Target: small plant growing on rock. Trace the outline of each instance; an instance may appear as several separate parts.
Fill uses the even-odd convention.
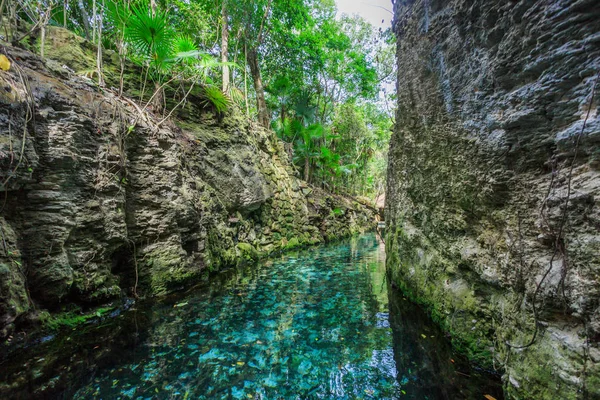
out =
[[[123,35],[124,41],[132,50],[131,57],[133,61],[145,69],[140,98],[144,97],[148,79],[154,81],[154,92],[150,100],[155,110],[162,110],[164,106],[164,90],[166,85],[174,81],[179,81],[182,85],[189,82],[190,86],[183,99],[176,107],[183,103],[196,84],[200,85],[207,103],[213,104],[219,113],[225,111],[229,104],[229,100],[223,92],[211,81],[209,72],[221,68],[223,64],[211,56],[199,50],[197,46],[189,36],[177,34],[169,24],[167,12],[153,9],[147,5],[136,5],[129,10],[122,10],[118,7],[112,6],[106,10],[111,14],[114,26],[124,26]],[[232,62],[227,65],[236,66]],[[127,8],[125,4],[121,6]]]

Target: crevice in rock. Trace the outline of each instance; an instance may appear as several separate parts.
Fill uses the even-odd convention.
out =
[[[136,283],[136,275],[140,273],[136,270],[136,261],[134,258],[134,245],[123,245],[113,252],[111,256],[112,267],[111,268],[111,273],[119,278],[119,286],[124,293],[129,296],[134,294]],[[138,276],[138,282],[139,280],[139,275]]]
[[[198,240],[194,240],[192,239],[182,243],[182,247],[186,252],[189,256],[191,256],[199,251],[199,244]]]

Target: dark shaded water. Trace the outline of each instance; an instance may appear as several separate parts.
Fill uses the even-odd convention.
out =
[[[373,234],[358,239],[302,251],[241,269],[224,272],[213,278],[210,284],[157,303],[142,305],[98,325],[84,327],[14,355],[0,366],[0,398],[53,397],[87,399],[344,399],[484,399],[486,394],[501,399],[501,389],[496,379],[471,369],[450,347],[448,342],[421,310],[393,291],[388,298],[388,286],[385,281],[384,249]]]

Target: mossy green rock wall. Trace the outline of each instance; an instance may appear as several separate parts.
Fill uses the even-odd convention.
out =
[[[592,89],[600,71],[600,8],[597,1],[404,0],[395,2],[394,30],[398,39],[398,112],[389,157],[386,215],[388,226],[386,234],[387,266],[392,281],[414,300],[422,303],[451,336],[455,346],[479,364],[502,373],[507,397],[518,399],[569,399],[600,398],[600,208],[597,200],[600,195],[600,125],[599,110],[600,84],[593,99]]]
[[[9,71],[0,73],[0,192],[4,193],[0,216],[2,239],[0,243],[0,336],[5,338],[30,311],[44,309],[54,312],[71,305],[90,307],[117,301],[122,296],[147,296],[164,294],[205,277],[209,271],[254,260],[274,252],[330,240],[373,228],[375,221],[375,209],[352,199],[331,195],[307,186],[299,180],[282,144],[274,134],[253,124],[233,109],[221,117],[204,108],[193,94],[175,122],[158,123],[162,118],[136,109],[129,99],[118,96],[116,89],[97,87],[91,80],[76,73],[85,65],[90,45],[58,27],[49,31],[46,60],[20,48],[6,47],[7,53],[15,62]],[[54,49],[52,43],[65,44],[76,47],[71,53]]]

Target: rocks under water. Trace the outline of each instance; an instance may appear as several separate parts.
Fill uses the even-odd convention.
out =
[[[228,270],[214,276],[210,283],[154,303],[138,304],[132,309],[95,325],[89,325],[25,350],[2,364],[4,373],[0,380],[0,395],[5,398],[38,397],[137,399],[147,398],[212,399],[395,399],[476,399],[488,394],[501,399],[501,388],[496,378],[471,368],[454,352],[445,336],[421,310],[387,285],[383,244],[372,234],[360,238],[291,253],[251,266]]]

